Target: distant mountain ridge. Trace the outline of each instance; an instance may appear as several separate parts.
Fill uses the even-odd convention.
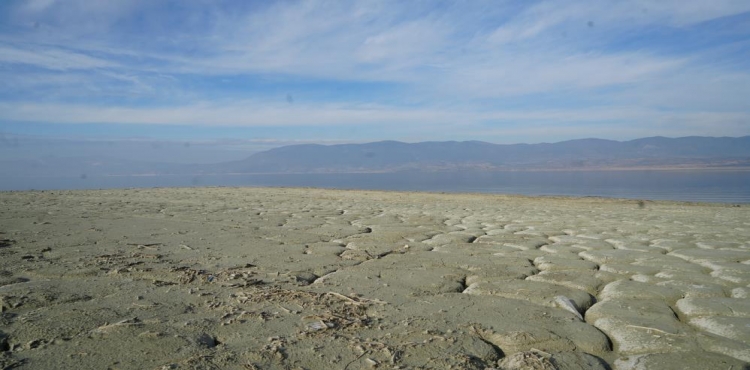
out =
[[[486,171],[523,170],[565,170],[702,168],[750,169],[750,136],[738,137],[690,137],[676,138],[654,137],[625,141],[594,139],[582,139],[551,143],[529,144],[495,144],[479,141],[462,141],[405,143],[396,141],[384,141],[360,144],[346,144],[330,145],[308,144],[284,146],[256,153],[243,160],[210,164],[169,163],[110,156],[67,157],[63,156],[42,156],[32,159],[0,159],[0,173],[12,177],[82,177],[89,176],[172,175],[288,173],[329,173],[480,170]]]
[[[236,162],[231,166],[237,172],[274,173],[331,173],[354,172],[388,172],[406,170],[448,170],[471,169],[501,170],[542,169],[576,169],[686,167],[750,167],[750,136],[736,138],[730,137],[686,137],[678,138],[652,137],[620,142],[601,139],[581,139],[552,143],[530,144],[495,144],[478,141],[463,141],[406,143],[395,141],[384,141],[361,144],[320,145],[312,144],[284,146],[257,153],[242,161]]]

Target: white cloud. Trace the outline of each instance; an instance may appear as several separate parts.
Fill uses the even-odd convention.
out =
[[[43,47],[29,48],[20,48],[7,45],[0,45],[0,63],[20,64],[31,65],[48,69],[57,70],[81,70],[116,66],[117,63],[110,61],[92,57],[84,54],[68,51],[56,48]]]
[[[351,107],[330,104],[321,106],[279,105],[273,106],[263,102],[242,101],[229,104],[221,104],[205,103],[188,106],[152,108],[101,107],[78,105],[28,103],[24,104],[12,104],[0,103],[0,120],[14,121],[76,123],[128,123],[151,124],[181,124],[211,126],[283,126],[340,125],[393,124],[408,122],[448,122],[458,120],[458,114],[427,110],[415,110],[386,107]]]
[[[443,79],[440,85],[440,90],[449,91],[473,99],[479,98],[512,96],[555,91],[588,90],[587,89],[636,83],[679,67],[684,61],[678,59],[660,58],[638,53],[630,53],[601,55],[597,53],[568,55],[557,52],[548,53],[540,52],[534,58],[527,54],[508,56],[498,56],[491,62],[485,62],[475,67],[459,71]]]
[[[575,2],[571,3],[555,2],[542,2],[531,6],[518,15],[496,29],[488,35],[487,40],[492,44],[500,44],[509,42],[522,41],[536,36],[571,19],[580,17],[586,8],[582,3]]]
[[[675,26],[686,26],[728,16],[736,15],[750,11],[750,2],[743,0],[716,0],[708,1],[692,0],[688,1],[682,0],[638,0],[634,1],[622,1],[615,10],[620,11],[632,17],[643,18],[653,22],[666,21]]]
[[[445,47],[449,31],[448,25],[442,25],[436,22],[427,20],[419,20],[402,24],[366,38],[360,45],[357,51],[358,61],[366,63],[389,63],[411,67],[415,65],[429,64],[434,55]]]
[[[689,112],[664,111],[636,106],[615,106],[603,108],[579,109],[502,110],[480,111],[471,110],[409,109],[385,106],[345,106],[339,105],[287,107],[282,105],[270,106],[264,102],[244,101],[225,105],[206,103],[198,105],[163,108],[133,108],[31,103],[21,104],[0,103],[0,120],[27,122],[153,124],[166,125],[193,125],[223,127],[229,126],[252,127],[277,127],[324,126],[361,127],[373,125],[395,128],[405,125],[421,129],[440,127],[456,131],[465,130],[472,132],[490,123],[496,127],[505,127],[496,132],[526,130],[538,125],[559,130],[582,131],[598,128],[603,131],[615,130],[624,125],[646,136],[678,131],[688,135],[715,135],[719,133],[730,135],[746,135],[750,112],[693,111]]]
[[[661,26],[684,27],[728,16],[737,15],[750,11],[750,2],[743,0],[717,0],[713,1],[691,0],[624,0],[610,1],[588,0],[546,0],[532,5],[489,34],[486,40],[493,44],[513,42],[522,42],[550,31],[575,29],[580,30],[587,26],[600,27],[611,29],[630,29],[647,26]],[[570,24],[574,27],[562,27]]]
[[[24,10],[31,12],[38,12],[42,11],[46,9],[56,2],[56,0],[28,0],[24,5]]]
[[[110,2],[35,0],[23,4],[14,21],[19,33],[0,35],[0,65],[24,65],[48,69],[50,79],[30,72],[12,78],[14,91],[41,86],[56,92],[45,95],[49,104],[33,101],[0,102],[0,121],[183,124],[230,126],[361,125],[416,125],[426,128],[436,125],[477,128],[481,122],[513,126],[507,130],[524,130],[510,124],[541,123],[560,130],[563,124],[575,131],[578,123],[604,122],[612,131],[625,121],[631,130],[653,131],[692,130],[697,133],[712,125],[728,132],[748,131],[748,108],[740,100],[748,94],[750,75],[745,67],[714,64],[699,51],[667,52],[644,41],[639,48],[608,44],[612,40],[648,28],[671,28],[670,33],[703,22],[750,11],[750,2],[729,0],[599,1],[540,1],[516,10],[518,2],[452,2],[447,9],[430,2],[372,1],[353,2],[301,1],[255,3],[244,13],[227,12],[209,2],[179,2],[192,17],[183,24],[170,19],[157,2],[123,0]],[[189,90],[195,81],[235,75],[279,77],[303,85],[337,82],[393,82],[394,96],[331,94],[316,105],[282,104],[250,99],[245,91],[223,96],[221,103],[207,90]],[[496,108],[508,98],[525,99],[535,94],[553,94],[563,107],[570,96],[597,102],[588,108],[558,108],[527,100],[521,109]],[[131,97],[153,97],[152,107],[130,107],[96,100],[116,93]],[[92,98],[92,105],[67,105],[65,96]],[[145,31],[125,20],[137,13]],[[36,31],[27,25],[37,21],[43,25]]]

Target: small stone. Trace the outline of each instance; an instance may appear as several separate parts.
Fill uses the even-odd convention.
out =
[[[298,271],[296,272],[292,272],[288,275],[291,277],[295,280],[296,283],[303,285],[308,285],[313,283],[318,277],[318,276],[312,273],[305,271]]]
[[[219,343],[216,339],[216,338],[208,334],[204,333],[203,332],[196,340],[197,343],[208,348],[212,348],[216,347]]]
[[[5,333],[1,332],[0,333],[0,351],[4,351],[3,352],[11,350],[8,342],[8,337]]]
[[[26,343],[25,348],[26,349],[33,349],[37,348],[43,344],[45,342],[39,339],[35,339]]]

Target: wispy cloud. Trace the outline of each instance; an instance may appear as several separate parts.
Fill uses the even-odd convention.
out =
[[[102,123],[107,124],[144,124],[228,127],[287,127],[291,129],[302,127],[318,128],[322,130],[353,129],[376,126],[386,131],[397,131],[408,124],[418,128],[430,127],[436,131],[424,134],[426,138],[435,139],[444,134],[440,129],[469,139],[475,132],[492,132],[499,137],[502,133],[537,132],[547,127],[551,133],[567,132],[589,137],[594,132],[605,138],[615,138],[623,132],[630,132],[629,137],[658,135],[664,131],[682,135],[696,134],[709,135],[720,133],[732,136],[745,135],[750,116],[748,112],[682,111],[666,111],[638,106],[622,106],[591,108],[492,110],[487,111],[463,110],[396,108],[388,106],[356,105],[313,105],[289,107],[245,101],[223,105],[210,103],[168,108],[161,107],[155,108],[93,107],[86,105],[54,104],[0,104],[0,108],[9,120],[18,121],[82,124]],[[351,140],[363,140],[357,135],[353,135]],[[608,134],[606,130],[614,130],[615,134]],[[621,131],[620,126],[628,128]]]
[[[14,65],[28,65],[53,70],[87,70],[99,68],[115,67],[117,63],[110,61],[96,58],[80,53],[72,52],[56,48],[45,47],[27,48],[15,47],[8,45],[0,46],[0,63]]]
[[[750,94],[750,65],[740,45],[750,36],[750,28],[738,26],[750,19],[750,4],[746,1],[616,1],[448,2],[434,3],[387,1],[335,2],[321,1],[247,2],[153,2],[122,0],[104,2],[35,0],[0,4],[0,117],[0,121],[26,122],[277,127],[342,126],[368,128],[362,132],[381,132],[372,140],[394,137],[408,125],[411,135],[421,129],[431,139],[493,135],[490,140],[503,141],[503,133],[525,130],[549,141],[574,133],[598,132],[598,136],[614,138],[656,134],[669,136],[718,132],[750,134],[750,110],[741,97]],[[304,97],[286,102],[287,94]]]

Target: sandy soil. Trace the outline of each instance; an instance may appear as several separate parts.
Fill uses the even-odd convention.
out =
[[[175,189],[30,192],[0,192],[0,367],[26,369],[353,369],[365,368],[546,369],[733,369],[750,368],[750,206],[614,200],[293,189],[233,188]]]

